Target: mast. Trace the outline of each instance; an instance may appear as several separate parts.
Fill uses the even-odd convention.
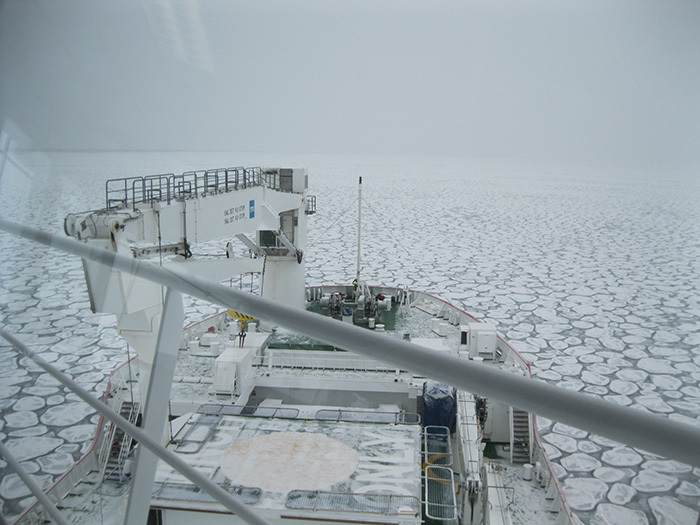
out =
[[[357,260],[356,281],[359,285],[360,277],[361,251],[361,214],[362,192],[362,177],[359,177],[358,194],[358,221],[357,244]]]

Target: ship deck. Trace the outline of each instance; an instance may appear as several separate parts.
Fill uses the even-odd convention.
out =
[[[285,514],[297,517],[313,514],[329,517],[346,514],[369,522],[375,514],[378,521],[410,523],[420,521],[421,481],[421,438],[419,425],[289,419],[260,416],[213,415],[201,413],[189,416],[169,448],[202,472],[261,513]],[[168,509],[168,523],[180,511],[216,512],[224,510],[169,466],[161,463],[157,472],[152,502],[152,507]],[[379,489],[386,494],[376,494]]]

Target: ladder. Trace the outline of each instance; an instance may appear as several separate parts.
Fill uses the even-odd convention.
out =
[[[113,427],[113,431],[108,438],[110,444],[108,453],[104,459],[101,470],[103,485],[113,485],[126,486],[130,480],[130,477],[125,478],[125,462],[131,451],[133,439],[130,435],[124,433],[123,429]],[[135,424],[137,420],[140,406],[138,401],[122,401],[119,411],[119,414],[132,424]]]
[[[510,438],[511,464],[519,463],[518,464],[530,463],[531,459],[530,434],[531,436],[530,427],[531,421],[528,413],[513,407],[509,407],[510,418],[511,422],[510,427]]]

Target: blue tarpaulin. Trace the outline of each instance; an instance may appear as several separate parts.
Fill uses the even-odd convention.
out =
[[[455,389],[448,385],[432,381],[425,381],[423,391],[423,424],[426,426],[443,426],[449,428],[450,432],[454,432],[456,428],[456,414],[457,410],[456,395]]]

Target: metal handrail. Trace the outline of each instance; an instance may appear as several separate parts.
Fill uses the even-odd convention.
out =
[[[316,370],[327,370],[331,369],[348,371],[379,372],[396,372],[397,368],[373,359],[371,360],[345,352],[327,352],[323,351],[323,355],[309,356],[309,351],[301,350],[274,349],[261,356],[253,356],[252,365],[257,367]]]
[[[688,424],[618,405],[593,396],[556,387],[549,384],[441,352],[434,352],[413,344],[335,321],[313,313],[232,289],[202,278],[187,276],[145,261],[88,246],[78,241],[46,233],[27,226],[21,226],[0,218],[0,229],[110,267],[235,310],[243,310],[254,316],[303,333],[318,340],[391,363],[396,366],[418,371],[454,387],[468,390],[529,412],[535,413],[669,458],[700,467],[700,429]]]
[[[228,167],[184,172],[180,175],[170,174],[149,175],[144,177],[133,177],[110,179],[105,184],[105,205],[107,210],[131,207],[135,209],[138,203],[153,204],[160,201],[170,204],[172,200],[183,200],[209,194],[235,191],[260,186],[279,191],[290,191],[282,189],[280,173],[276,172],[267,172],[259,167]],[[311,197],[309,213],[315,211],[315,197]]]

